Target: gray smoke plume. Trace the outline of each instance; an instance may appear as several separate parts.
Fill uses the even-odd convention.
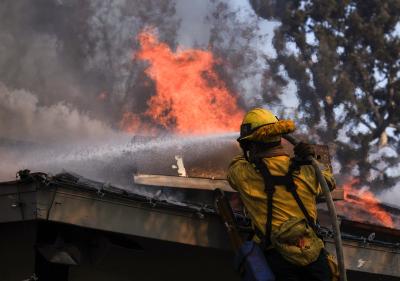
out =
[[[226,76],[221,76],[235,94],[249,97],[244,91],[253,92],[246,77],[254,76],[254,69],[248,70],[249,63],[256,64],[257,58],[254,49],[263,49],[248,38],[239,39],[246,34],[245,24],[237,24],[248,22],[254,25],[254,15],[244,15],[240,11],[247,5],[238,6],[239,1],[207,1],[197,0],[190,4],[183,0],[57,0],[43,0],[39,1],[23,0],[3,0],[0,4],[0,81],[11,93],[15,90],[26,90],[36,97],[36,106],[43,108],[52,108],[56,105],[65,104],[70,109],[85,113],[92,119],[109,125],[118,131],[122,117],[125,112],[143,113],[147,108],[147,101],[155,92],[154,82],[143,73],[147,63],[134,60],[133,56],[139,47],[136,37],[143,28],[150,26],[156,28],[160,42],[166,42],[174,50],[179,43],[185,46],[207,48],[212,44],[212,51],[218,55],[229,54],[221,58],[227,60],[222,68]],[[221,33],[221,37],[211,36],[212,31]],[[227,23],[219,29],[221,21]],[[6,132],[0,131],[0,135],[5,136]],[[250,33],[251,37],[260,34]],[[236,28],[227,26],[232,23]],[[249,61],[250,53],[254,57]],[[218,10],[221,5],[226,8]]]
[[[380,200],[386,203],[388,203],[400,208],[400,183],[398,183],[398,184],[393,187],[392,187],[381,192],[382,193],[378,196]]]
[[[0,179],[10,179],[18,169],[27,168],[34,170],[39,168],[38,163],[46,160],[57,159],[61,161],[62,157],[74,150],[78,144],[83,147],[79,153],[84,156],[84,147],[94,146],[99,142],[109,142],[111,146],[113,139],[128,141],[124,133],[120,132],[119,123],[124,112],[128,111],[139,112],[145,110],[147,98],[154,93],[153,83],[144,74],[145,65],[132,59],[138,45],[135,39],[138,33],[146,26],[154,26],[158,31],[162,40],[174,47],[179,21],[175,15],[175,2],[170,0],[129,1],[121,0],[60,0],[22,1],[5,0],[0,2],[0,155],[2,160],[0,166]],[[53,164],[49,161],[40,168],[51,170]],[[59,171],[63,169],[61,164],[57,166]]]
[[[179,21],[175,16],[175,2],[170,0],[129,1],[121,0],[83,0],[59,1],[47,0],[37,1],[23,0],[19,1],[5,0],[0,2],[0,80],[9,90],[24,89],[34,94],[37,98],[37,106],[50,106],[63,102],[82,112],[89,112],[92,118],[105,122],[118,129],[119,122],[124,111],[139,111],[146,106],[146,101],[154,92],[151,81],[146,80],[143,63],[133,61],[133,54],[138,47],[135,37],[146,26],[154,26],[159,32],[161,40],[175,46],[176,32],[179,26]]]
[[[238,54],[249,51],[246,47],[258,48],[239,39],[237,29],[226,29],[221,38],[210,39],[211,29],[218,33],[219,19],[238,16],[232,11],[237,10],[237,2],[231,8],[230,1],[196,0],[193,5],[184,0],[44,0],[37,1],[24,0],[1,0],[0,5],[0,155],[3,160],[0,165],[0,179],[9,178],[19,169],[26,168],[56,171],[78,168],[89,176],[101,176],[103,171],[108,170],[109,164],[103,162],[108,158],[104,158],[85,166],[91,169],[86,169],[79,163],[90,163],[82,160],[84,156],[91,157],[86,151],[93,146],[110,148],[123,142],[129,143],[129,139],[120,129],[120,121],[125,112],[143,113],[147,108],[147,101],[155,92],[154,82],[144,74],[146,63],[132,59],[139,47],[136,37],[143,28],[150,26],[156,28],[160,42],[166,42],[173,50],[182,42],[184,47],[200,47],[206,50],[212,40],[214,48],[224,55],[223,46],[231,47],[226,65],[224,79],[234,72],[241,74],[231,77],[233,93],[241,94],[239,85],[246,68],[238,66]],[[81,155],[64,165],[63,161],[72,155]],[[214,10],[223,1],[226,8],[220,12]],[[97,172],[92,169],[102,166],[108,167]],[[246,58],[239,57],[244,62],[249,62]],[[228,44],[233,37],[235,44]],[[239,22],[233,18],[231,22]],[[82,149],[76,149],[80,144]],[[240,22],[246,21],[241,17]]]
[[[25,90],[10,90],[2,84],[0,84],[0,121],[0,131],[3,137],[35,143],[57,143],[62,144],[80,141],[92,141],[99,139],[111,138],[116,135],[116,132],[104,123],[78,111],[77,109],[66,103],[61,101],[50,106],[40,105],[37,96]]]

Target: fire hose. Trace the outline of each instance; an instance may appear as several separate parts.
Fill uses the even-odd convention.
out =
[[[312,156],[308,156],[316,173],[317,178],[321,186],[327,205],[330,217],[332,222],[332,226],[334,235],[335,246],[337,259],[340,275],[340,281],[347,281],[347,276],[345,266],[341,235],[340,229],[337,218],[337,214],[331,194],[327,183],[320,169],[317,161]],[[289,142],[294,145],[298,144],[300,142],[292,136],[288,135],[282,136]]]

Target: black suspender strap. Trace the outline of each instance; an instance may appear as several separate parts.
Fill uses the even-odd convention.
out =
[[[318,236],[318,227],[314,221],[309,214],[303,203],[296,190],[297,188],[294,182],[292,174],[294,169],[296,168],[296,165],[290,165],[288,173],[284,176],[273,176],[271,175],[267,166],[263,161],[262,158],[258,158],[255,162],[256,167],[260,172],[264,179],[265,191],[267,195],[267,217],[265,231],[265,237],[259,229],[255,227],[255,232],[258,237],[262,238],[262,243],[268,246],[272,243],[270,239],[272,231],[273,200],[273,195],[275,191],[275,185],[281,185],[286,186],[287,190],[291,193],[306,219],[307,223],[311,226]]]
[[[272,225],[273,205],[273,195],[275,191],[275,184],[272,180],[272,177],[267,167],[263,162],[262,164],[262,158],[258,158],[257,160],[256,158],[255,164],[257,168],[261,173],[264,179],[265,191],[267,195],[267,217],[265,231],[265,237],[264,235],[260,236],[257,232],[256,234],[261,238],[262,238],[262,242],[266,248],[268,246],[272,243],[271,242]]]
[[[286,186],[289,192],[291,192],[291,193],[298,205],[305,217],[308,224],[312,227],[316,234],[318,234],[318,228],[314,221],[309,214],[303,203],[296,190],[297,188],[293,180],[293,177],[289,175],[287,175],[288,177],[288,185]]]

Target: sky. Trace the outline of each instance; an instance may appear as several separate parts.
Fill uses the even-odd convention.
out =
[[[178,40],[181,45],[188,48],[193,47],[196,43],[202,45],[207,44],[210,26],[204,20],[210,5],[210,0],[206,1],[204,0],[176,0],[177,6],[177,14],[182,15],[182,20],[179,32],[178,33]],[[274,28],[279,25],[275,22],[269,21],[256,16],[251,7],[248,1],[242,0],[230,0],[229,3],[233,8],[242,11],[242,20],[244,24],[249,16],[257,17],[258,25],[260,28],[260,39],[256,41],[259,56],[261,61],[264,54],[273,57],[275,56],[275,52],[272,43]],[[294,115],[289,112],[296,110],[298,106],[298,100],[296,96],[296,85],[290,82],[285,92],[281,95],[282,106],[278,109],[285,108],[289,115]],[[252,85],[248,85],[247,91],[251,91],[253,89]],[[253,93],[241,93],[249,96]],[[268,107],[267,103],[264,107]]]

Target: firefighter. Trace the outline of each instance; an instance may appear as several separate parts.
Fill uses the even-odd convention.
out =
[[[228,180],[231,186],[239,193],[252,224],[255,234],[253,240],[260,244],[264,251],[265,257],[277,280],[305,280],[310,281],[315,280],[332,281],[332,273],[323,242],[317,235],[318,229],[317,219],[316,198],[322,192],[313,168],[307,158],[315,154],[312,146],[305,143],[300,143],[294,147],[294,157],[290,157],[293,152],[289,151],[287,147],[282,145],[281,136],[295,130],[294,122],[290,120],[280,120],[270,111],[260,108],[255,108],[246,114],[242,123],[238,140],[244,154],[237,156],[231,162],[228,172]],[[329,169],[324,169],[322,172],[331,190],[336,186],[333,177]]]

